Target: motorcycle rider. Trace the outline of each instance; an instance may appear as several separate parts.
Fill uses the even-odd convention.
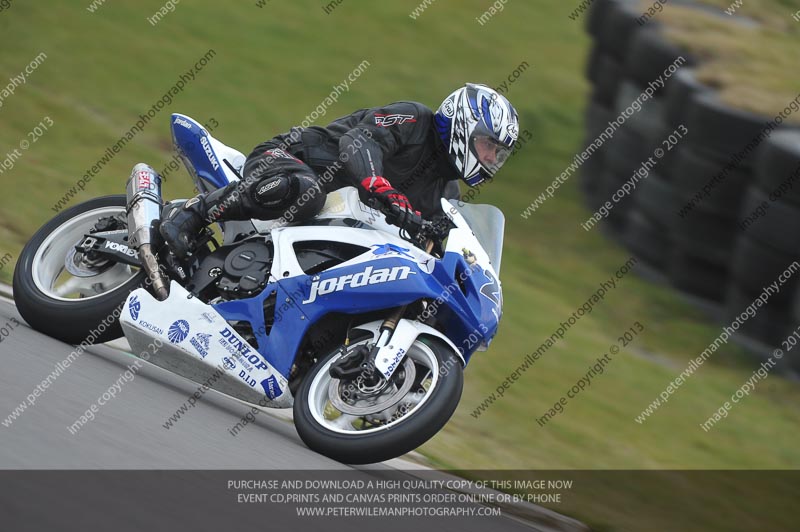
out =
[[[317,215],[323,207],[326,193],[345,186],[356,186],[364,198],[371,196],[378,199],[387,215],[387,220],[413,235],[418,231],[424,218],[430,219],[441,213],[440,197],[457,198],[459,177],[473,188],[492,178],[511,152],[518,135],[518,117],[514,108],[505,97],[485,85],[467,83],[446,98],[436,112],[417,102],[403,101],[376,108],[358,110],[323,127],[295,128],[258,145],[248,157],[243,168],[243,179],[206,194],[201,194],[187,201],[169,203],[164,207],[160,232],[176,256],[183,259],[192,253],[197,236],[204,227],[215,221],[282,218],[288,221],[304,221]]]

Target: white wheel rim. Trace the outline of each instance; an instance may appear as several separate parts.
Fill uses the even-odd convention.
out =
[[[49,234],[36,251],[31,266],[31,274],[33,282],[37,289],[51,299],[70,302],[78,301],[88,301],[112,292],[118,289],[137,274],[139,270],[124,264],[118,264],[95,275],[84,277],[73,276],[66,270],[65,263],[66,257],[74,247],[82,242],[83,238],[100,218],[122,214],[126,211],[124,207],[105,207],[88,211],[66,221]],[[75,293],[78,297],[65,297]]]
[[[336,433],[354,435],[364,435],[389,430],[417,413],[422,406],[426,403],[440,381],[440,373],[437,359],[431,348],[420,341],[416,341],[409,350],[407,357],[415,363],[417,373],[422,375],[420,384],[409,391],[397,405],[383,411],[372,413],[377,417],[383,418],[385,423],[377,427],[365,428],[356,428],[352,425],[365,417],[345,414],[333,407],[329,397],[329,388],[333,380],[328,371],[332,363],[339,359],[339,356],[334,356],[318,369],[310,385],[308,393],[308,402],[311,415],[318,424],[326,429]],[[350,345],[352,347],[372,340],[366,340]],[[390,419],[398,413],[402,413],[395,419]]]

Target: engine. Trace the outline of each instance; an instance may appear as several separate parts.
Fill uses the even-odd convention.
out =
[[[267,285],[273,258],[272,242],[259,238],[235,245],[219,248],[203,259],[186,288],[206,300],[214,299],[218,296],[226,300],[251,297],[259,293]]]

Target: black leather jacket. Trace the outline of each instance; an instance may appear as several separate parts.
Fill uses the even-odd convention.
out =
[[[448,157],[435,129],[433,110],[417,102],[403,101],[376,108],[361,109],[333,121],[325,127],[294,128],[288,133],[280,135],[256,147],[253,154],[260,153],[279,142],[291,153],[310,166],[324,182],[325,189],[329,192],[345,186],[355,186],[367,195],[360,183],[364,178],[375,175],[388,179],[393,187],[405,194],[413,206],[428,220],[441,212],[440,198],[457,198],[459,194],[457,170]]]

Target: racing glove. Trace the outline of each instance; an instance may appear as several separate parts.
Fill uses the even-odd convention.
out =
[[[393,188],[388,180],[380,176],[366,177],[361,181],[361,185],[375,196],[386,208],[388,212],[386,216],[388,222],[405,230],[411,235],[416,235],[423,224],[423,220],[420,212],[414,209],[406,196]]]
[[[393,206],[397,208],[414,211],[407,197],[393,188],[390,182],[383,177],[376,176],[366,178],[361,181],[361,185],[367,190],[377,197],[387,208],[391,209]]]

